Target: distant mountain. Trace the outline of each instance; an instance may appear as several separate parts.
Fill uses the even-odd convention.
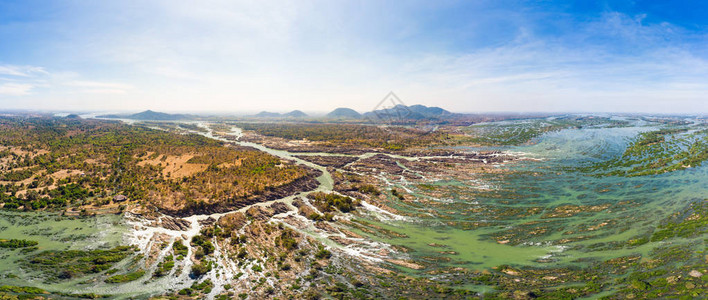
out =
[[[452,113],[446,110],[439,107],[427,107],[423,105],[414,105],[407,107],[413,112],[415,112],[427,117],[431,117],[442,116],[452,115]]]
[[[112,114],[106,115],[101,115],[96,117],[101,118],[118,118],[138,120],[144,120],[165,121],[178,120],[191,119],[193,116],[182,114],[172,114],[157,112],[151,110],[147,110],[142,112],[133,114],[125,115]]]
[[[364,116],[370,119],[375,120],[383,119],[385,121],[422,120],[436,120],[453,115],[452,113],[439,107],[429,107],[422,105],[405,106],[405,105],[400,104],[390,108],[377,110],[365,113]]]
[[[130,115],[128,118],[138,120],[173,120],[188,119],[189,116],[181,114],[171,114],[146,110],[146,111]]]
[[[296,118],[303,118],[308,116],[307,114],[299,110],[294,110],[290,112],[282,115],[283,117]]]
[[[358,119],[362,117],[362,115],[356,111],[352,109],[348,108],[337,108],[331,112],[326,115],[327,117],[332,118],[345,118]]]
[[[255,115],[254,116],[254,117],[265,118],[276,118],[281,117],[281,114],[279,113],[263,111]]]

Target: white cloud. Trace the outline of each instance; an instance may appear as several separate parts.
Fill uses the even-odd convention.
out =
[[[80,92],[84,93],[93,94],[123,94],[127,93],[127,91],[123,89],[119,89],[101,88],[98,88],[94,89],[89,89],[81,90]]]
[[[370,110],[388,91],[393,90],[408,104],[436,105],[459,111],[526,110],[630,110],[638,105],[659,110],[676,98],[682,99],[676,110],[706,109],[703,96],[708,88],[708,63],[704,57],[693,54],[680,38],[686,34],[682,29],[667,23],[648,24],[648,17],[609,12],[589,21],[574,22],[560,34],[551,36],[537,32],[538,26],[523,21],[525,16],[515,13],[509,40],[492,43],[461,41],[448,37],[426,38],[428,26],[405,5],[330,2],[204,1],[199,2],[155,1],[136,6],[118,2],[104,2],[94,5],[81,4],[81,14],[56,24],[62,38],[47,46],[64,66],[77,66],[71,72],[27,66],[0,66],[0,75],[12,76],[8,82],[35,86],[31,97],[57,100],[51,103],[63,108],[66,102],[80,108],[214,110],[267,110],[314,109],[326,111],[339,106],[349,106],[359,110]],[[484,31],[491,21],[465,29]],[[456,37],[463,29],[453,29]]]
[[[18,96],[29,95],[31,90],[34,86],[30,84],[9,83],[5,83],[0,85],[0,95],[14,96]]]
[[[109,82],[90,81],[82,80],[73,80],[63,83],[63,85],[71,87],[81,88],[80,92],[91,93],[114,94],[120,94],[125,93],[133,88],[131,85],[121,83]]]
[[[4,65],[0,65],[0,75],[5,75],[23,77],[32,77],[38,75],[46,75],[49,73],[43,69],[45,68],[30,66],[5,65]]]
[[[133,89],[133,86],[124,83],[97,81],[93,80],[83,80],[81,75],[72,71],[59,71],[50,73],[42,67],[30,66],[2,65],[0,68],[0,79],[8,82],[0,85],[0,95],[11,96],[35,96],[39,94],[62,98],[62,94],[101,94],[105,95],[114,94],[124,94]],[[33,89],[40,92],[32,93]]]

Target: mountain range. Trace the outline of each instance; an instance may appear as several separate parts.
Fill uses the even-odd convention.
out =
[[[170,114],[161,112],[157,112],[150,110],[145,111],[133,114],[128,114],[126,115],[116,114],[100,115],[96,118],[117,118],[137,120],[144,120],[167,121],[193,119],[195,117],[193,115],[183,114]]]
[[[360,119],[365,118],[371,120],[393,119],[401,121],[436,120],[457,115],[439,107],[429,107],[422,105],[416,105],[408,106],[400,104],[390,108],[384,108],[368,112],[362,114],[350,108],[341,107],[337,108],[325,115],[325,118],[334,119]],[[172,114],[147,110],[142,112],[131,114],[110,114],[96,116],[99,118],[116,118],[138,120],[169,121],[194,119],[198,116],[187,114]],[[251,116],[257,118],[306,118],[310,116],[299,110],[294,110],[287,113],[280,113],[264,111]]]
[[[253,116],[259,118],[304,118],[309,116],[305,113],[299,110],[293,110],[293,111],[286,113],[282,114],[280,113],[263,111]]]
[[[416,105],[408,106],[400,104],[390,108],[384,108],[368,112],[361,114],[354,110],[349,108],[338,108],[327,114],[326,117],[330,118],[349,119],[355,119],[366,118],[371,120],[395,118],[401,120],[412,120],[435,119],[439,119],[445,117],[453,116],[454,114],[446,110],[439,107],[429,107],[422,105]]]
[[[372,120],[383,119],[412,120],[437,119],[452,116],[452,113],[439,107],[429,107],[422,105],[417,105],[407,106],[400,104],[390,108],[380,109],[365,113],[363,116]]]

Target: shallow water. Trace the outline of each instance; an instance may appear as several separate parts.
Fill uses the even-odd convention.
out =
[[[481,189],[479,182],[465,182],[453,180],[433,182],[444,190],[444,197],[435,198],[418,189],[412,184],[397,183],[398,187],[413,191],[416,198],[429,200],[419,202],[416,206],[397,203],[391,205],[400,211],[419,216],[405,221],[389,220],[384,221],[368,220],[374,224],[408,237],[371,237],[378,240],[410,248],[409,256],[415,260],[427,262],[429,268],[460,267],[479,270],[505,264],[534,266],[583,265],[583,258],[606,259],[632,254],[647,254],[658,243],[649,243],[636,247],[601,247],[602,243],[624,242],[637,237],[649,235],[658,222],[692,202],[703,199],[708,191],[708,168],[704,166],[660,175],[636,177],[596,177],[574,170],[580,166],[621,155],[631,138],[653,127],[643,127],[571,129],[548,133],[539,138],[531,145],[501,148],[496,149],[522,153],[537,160],[520,160],[504,167],[515,172],[505,175],[480,175]],[[543,214],[560,205],[597,206],[608,207],[597,211],[585,211],[565,217],[544,218]],[[499,216],[510,210],[540,208],[538,213]],[[506,242],[493,237],[511,232],[517,241]],[[465,226],[471,222],[490,222],[491,226],[476,227]],[[538,226],[532,222],[548,222]],[[686,243],[691,241],[685,240],[673,243]]]
[[[93,217],[63,217],[56,213],[34,212],[18,212],[0,211],[0,239],[25,239],[39,242],[37,251],[26,253],[18,249],[6,249],[0,248],[0,275],[3,283],[25,285],[37,275],[21,268],[19,262],[34,253],[47,250],[80,250],[109,249],[124,243],[124,234],[129,230],[120,215],[104,215]],[[52,290],[60,290],[69,287],[52,284]],[[37,282],[34,286],[42,287],[41,283]],[[6,276],[11,274],[15,276]]]
[[[372,234],[358,229],[351,229],[377,243],[370,243],[372,253],[381,248],[389,250],[388,244],[406,247],[408,252],[394,254],[423,264],[426,268],[419,271],[398,267],[401,272],[420,274],[439,268],[456,267],[479,270],[495,267],[503,264],[537,266],[584,265],[588,259],[605,259],[632,254],[646,254],[658,244],[648,243],[638,247],[612,246],[614,242],[622,242],[649,234],[659,221],[693,201],[703,199],[708,191],[708,167],[693,168],[660,175],[627,178],[614,176],[596,177],[578,171],[577,167],[613,158],[621,154],[631,139],[639,133],[656,128],[643,125],[637,127],[568,129],[544,134],[529,145],[498,148],[465,148],[469,151],[500,150],[521,154],[534,160],[520,160],[499,167],[511,170],[501,174],[478,174],[472,181],[453,178],[430,182],[439,194],[434,196],[418,187],[416,183],[386,179],[391,184],[409,192],[420,201],[404,203],[392,198],[387,204],[401,212],[402,216],[388,214],[368,205],[354,219],[385,230]],[[49,213],[0,212],[0,238],[28,239],[40,242],[38,251],[53,250],[111,248],[121,244],[138,243],[131,239],[139,232],[148,240],[152,233],[150,227],[141,232],[130,228],[136,224],[126,222],[121,216],[111,215],[80,218],[68,218]],[[178,282],[169,282],[165,279],[145,285],[143,280],[125,284],[92,288],[78,286],[75,281],[49,286],[33,279],[36,275],[19,269],[18,261],[28,256],[19,250],[0,249],[0,276],[12,274],[18,278],[0,277],[5,284],[38,286],[52,291],[112,293],[124,297],[132,295],[153,294],[167,289],[189,286],[191,282],[183,275]],[[318,190],[332,191],[333,179],[325,168],[297,158],[298,153],[270,149],[257,144],[237,142],[323,171]],[[604,209],[575,213],[570,216],[548,218],[543,216],[560,205],[600,206]],[[332,248],[338,246],[324,236],[304,231]],[[197,220],[209,216],[194,216],[188,219],[195,225],[192,235],[199,231]],[[369,249],[341,249],[352,255],[359,255]],[[484,291],[488,287],[470,286],[471,290]],[[207,132],[201,134],[217,139],[224,140]],[[277,201],[291,202],[292,196]],[[678,240],[674,243],[689,243],[691,240]],[[326,153],[309,153],[309,155],[326,155]],[[233,136],[241,135],[237,129]]]

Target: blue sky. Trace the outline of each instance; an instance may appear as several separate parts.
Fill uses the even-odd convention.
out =
[[[371,109],[391,90],[408,104],[434,105],[461,112],[515,111],[708,113],[708,1],[273,1],[0,1],[0,109],[109,110],[142,110],[235,112],[304,110],[324,112],[344,105],[364,112]]]

